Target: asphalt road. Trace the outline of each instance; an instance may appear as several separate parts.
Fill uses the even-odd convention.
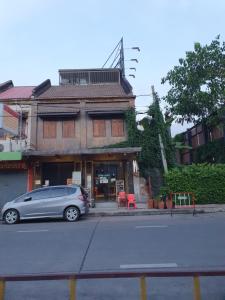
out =
[[[75,223],[70,223],[59,221],[26,222],[14,225],[8,225],[0,224],[0,273],[5,275],[12,274],[76,272],[76,273],[105,271],[110,272],[114,271],[167,270],[198,268],[212,269],[217,268],[225,268],[225,213],[218,213],[193,216],[189,215],[163,216],[142,216],[91,218],[82,219]],[[139,283],[137,279],[116,279],[112,280],[78,281],[78,298],[83,300],[92,299],[139,299]],[[68,299],[68,283],[64,281],[52,282],[7,283],[5,300],[25,300],[48,299],[61,300]],[[193,299],[192,279],[183,278],[177,279],[151,279],[147,279],[148,299]],[[224,277],[220,278],[202,278],[201,283],[203,299],[225,300],[225,290]]]

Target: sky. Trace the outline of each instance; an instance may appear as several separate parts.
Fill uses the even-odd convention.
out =
[[[124,39],[126,75],[132,86],[134,94],[137,95],[136,102],[137,111],[141,112],[145,111],[152,101],[152,96],[138,96],[150,94],[152,84],[160,97],[165,96],[170,86],[161,84],[161,80],[178,62],[179,58],[184,58],[186,51],[193,50],[194,42],[199,42],[204,45],[210,43],[219,33],[223,42],[225,38],[225,0],[219,0],[87,0],[83,1],[71,0],[0,0],[0,83],[12,79],[15,86],[37,85],[49,78],[54,86],[58,84],[58,69],[95,68],[101,68],[111,52],[122,37]],[[174,123],[172,129],[172,136],[184,130],[192,124],[182,126]],[[140,52],[130,49],[136,46],[140,47]],[[129,67],[136,67],[136,72],[130,72]],[[138,59],[138,63],[131,62],[132,57]],[[135,73],[135,78],[128,76]]]

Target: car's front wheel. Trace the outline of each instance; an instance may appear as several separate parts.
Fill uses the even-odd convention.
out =
[[[6,211],[4,215],[4,219],[3,217],[5,223],[8,224],[14,224],[18,222],[19,220],[19,214],[17,210],[13,209],[10,209]]]
[[[80,215],[79,209],[75,207],[68,207],[65,211],[64,216],[66,221],[73,222],[74,222],[78,220]]]

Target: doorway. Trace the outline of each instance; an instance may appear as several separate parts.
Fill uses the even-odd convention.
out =
[[[46,185],[47,181],[50,186],[59,185],[66,185],[67,183],[67,179],[72,178],[72,173],[74,170],[74,162],[66,162],[58,163],[52,162],[54,163],[43,163],[42,166],[42,185]]]
[[[95,163],[94,166],[94,196],[96,201],[115,201],[116,199],[116,180],[121,179],[122,174],[121,170],[122,166],[119,162],[101,162],[99,163]]]

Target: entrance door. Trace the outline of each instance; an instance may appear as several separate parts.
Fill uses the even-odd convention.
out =
[[[94,195],[96,200],[99,201],[99,200],[106,201],[115,200],[116,198],[116,181],[118,178],[118,163],[96,163],[94,167]]]
[[[44,185],[47,180],[49,181],[49,185],[51,186],[58,185],[65,185],[67,184],[67,180],[68,178],[72,178],[72,173],[74,170],[74,163],[72,162],[64,162],[62,163],[43,163],[42,168],[42,185]]]

